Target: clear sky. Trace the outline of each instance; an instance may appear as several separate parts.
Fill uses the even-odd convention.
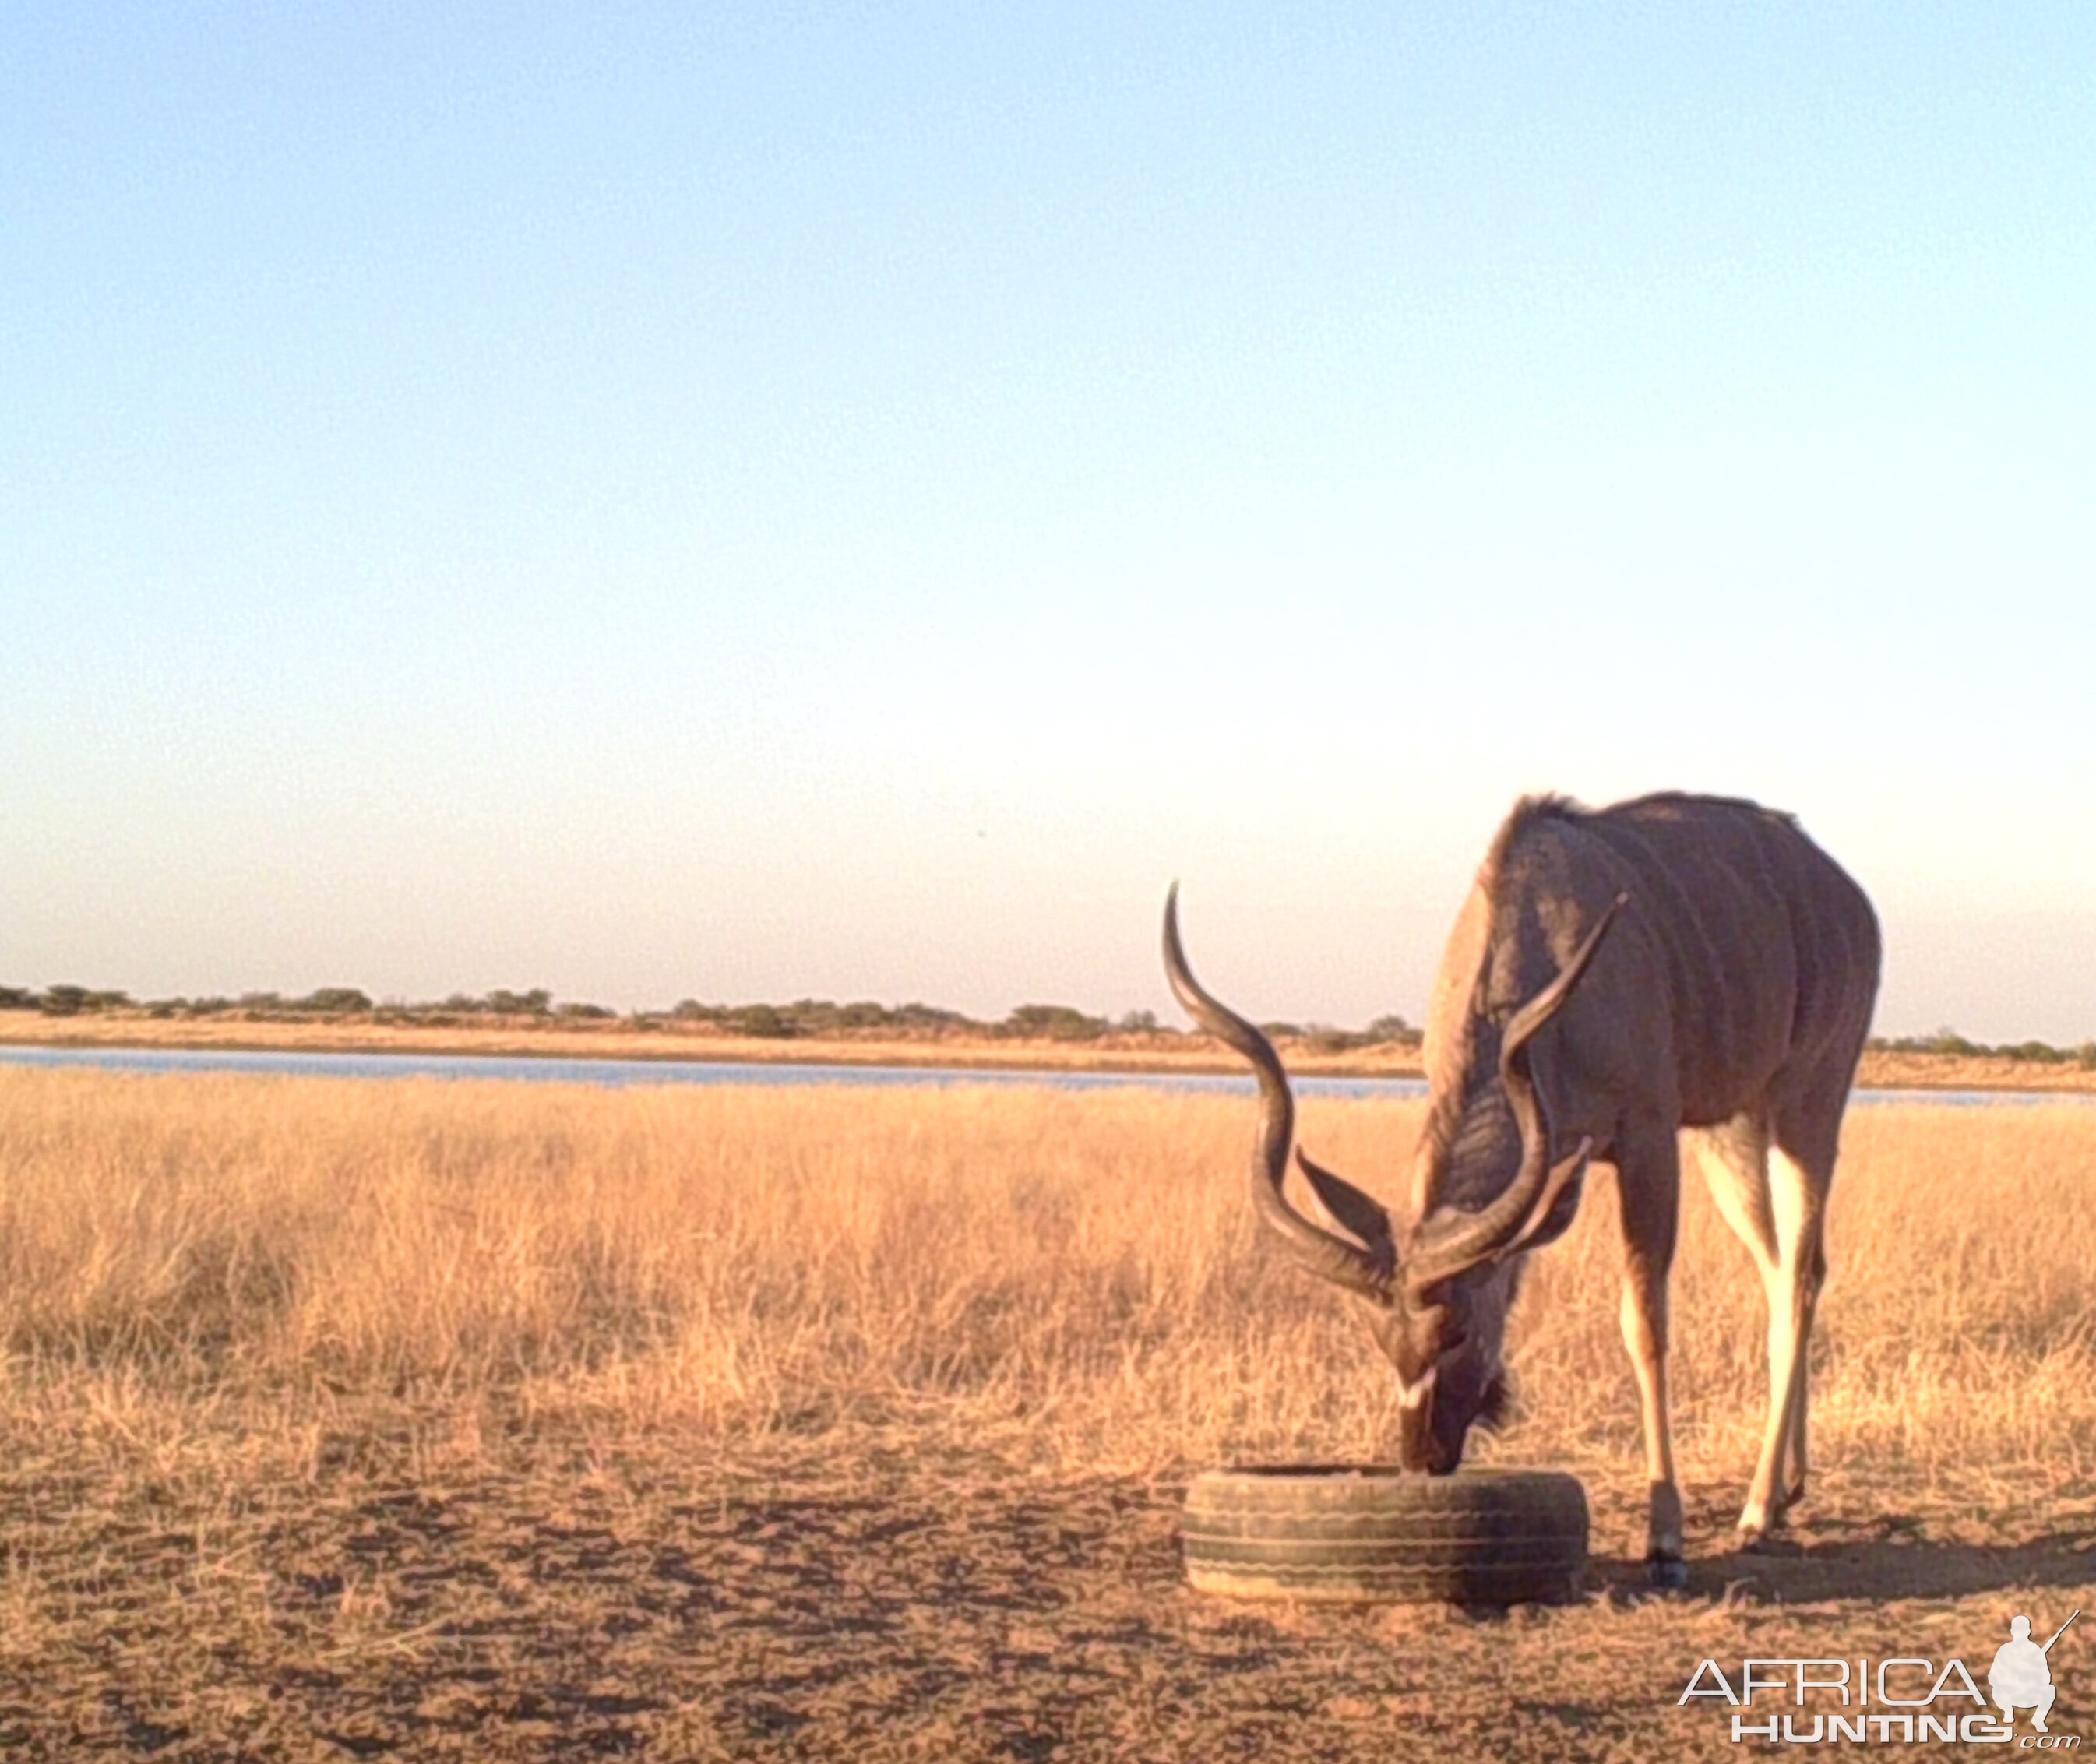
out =
[[[1203,977],[1255,1014],[1346,1024],[1420,1011],[1470,868],[1517,792],[1553,787],[1592,801],[1670,786],[1749,794],[1793,810],[1875,897],[1889,944],[1881,1032],[2096,1037],[2096,11],[2081,5],[757,5],[10,6],[0,37],[0,980],[197,993],[345,984],[409,998],[532,985],[619,1006],[812,996],[1168,1011],[1155,925],[1172,876]]]

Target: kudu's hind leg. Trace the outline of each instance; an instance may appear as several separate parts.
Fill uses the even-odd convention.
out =
[[[1799,1504],[1804,1496],[1810,1473],[1806,1439],[1810,1377],[1810,1344],[1818,1299],[1825,1281],[1827,1265],[1823,1247],[1823,1230],[1815,1231],[1812,1256],[1806,1268],[1806,1320],[1788,1421],[1788,1469],[1779,1471],[1780,1500],[1784,1509]]]
[[[1797,1490],[1802,1487],[1804,1392],[1801,1354],[1797,1349],[1810,1325],[1809,1299],[1801,1308],[1797,1268],[1818,1268],[1817,1258],[1801,1265],[1790,1261],[1802,1217],[1796,1183],[1771,1181],[1770,1133],[1762,1115],[1753,1111],[1716,1126],[1685,1133],[1682,1137],[1701,1168],[1720,1215],[1751,1253],[1763,1283],[1767,1303],[1770,1397],[1762,1452],[1738,1526],[1744,1543],[1757,1543],[1781,1517],[1783,1498],[1777,1485],[1786,1454],[1798,1467]],[[1795,1168],[1785,1159],[1785,1177]]]
[[[1678,1231],[1679,1151],[1671,1129],[1657,1124],[1619,1137],[1617,1182],[1625,1256],[1620,1325],[1639,1387],[1648,1481],[1648,1567],[1654,1585],[1677,1588],[1687,1584],[1683,1552],[1683,1513],[1672,1457],[1666,1367],[1669,1330],[1668,1282]]]
[[[1769,1157],[1768,1190],[1775,1241],[1775,1264],[1764,1268],[1769,1305],[1770,1414],[1759,1457],[1739,1526],[1744,1540],[1752,1544],[1780,1520],[1785,1505],[1802,1498],[1806,1471],[1806,1446],[1809,1347],[1818,1298],[1824,1275],[1823,1220],[1832,1160],[1808,1162],[1778,1144]]]
[[[1778,1110],[1766,1185],[1776,1264],[1762,1270],[1769,1285],[1769,1425],[1739,1529],[1757,1536],[1804,1495],[1808,1453],[1804,1450],[1814,1320],[1826,1277],[1826,1215],[1847,1082],[1844,1074],[1840,1085],[1828,1085],[1823,1107],[1808,1097],[1802,1106]]]

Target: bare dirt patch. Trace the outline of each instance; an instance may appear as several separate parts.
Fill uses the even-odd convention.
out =
[[[1182,1585],[1175,1535],[1181,1478],[1032,1471],[919,1425],[723,1454],[717,1441],[514,1439],[474,1466],[435,1474],[409,1432],[328,1448],[312,1478],[256,1477],[245,1490],[88,1448],[99,1470],[69,1472],[46,1442],[14,1439],[0,1487],[0,1548],[9,1565],[0,1647],[0,1745],[24,1757],[534,1759],[579,1757],[885,1760],[1560,1758],[1739,1756],[1722,1709],[1675,1701],[1700,1658],[1959,1653],[1979,1675],[2019,1609],[2049,1631],[2076,1604],[2096,1610],[2096,1491],[2047,1490],[2043,1502],[1985,1506],[1971,1491],[1863,1489],[1838,1478],[1775,1552],[1729,1554],[1735,1487],[1691,1483],[1693,1583],[1684,1597],[1651,1597],[1628,1555],[1643,1521],[1636,1492],[1619,1474],[1593,1476],[1597,1557],[1587,1601],[1561,1610],[1239,1605],[1201,1597]],[[2059,1648],[2058,1730],[2079,1731],[2096,1712],[2096,1648]]]

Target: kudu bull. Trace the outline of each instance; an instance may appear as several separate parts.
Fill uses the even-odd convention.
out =
[[[1166,906],[1164,954],[1174,993],[1199,1024],[1252,1063],[1262,1098],[1251,1187],[1259,1217],[1274,1240],[1312,1270],[1356,1295],[1400,1382],[1399,1454],[1407,1467],[1443,1474],[1457,1466],[1469,1427],[1496,1421],[1506,1401],[1501,1341],[1526,1254],[1561,1235],[1574,1220],[1589,1159],[1614,1166],[1625,1251],[1621,1326],[1639,1385],[1650,1487],[1648,1560],[1656,1582],[1683,1584],[1681,1509],[1672,1459],[1667,1395],[1668,1275],[1675,1247],[1682,1152],[1700,1165],[1722,1214],[1755,1258],[1767,1295],[1770,1402],[1763,1443],[1739,1524],[1743,1543],[1755,1544],[1802,1494],[1806,1474],[1807,1345],[1825,1267],[1822,1232],[1842,1115],[1875,998],[1880,954],[1876,919],[1862,890],[1784,815],[1744,801],[1667,793],[1590,812],[1556,797],[1524,800],[1504,823],[1474,880],[1443,954],[1425,1036],[1429,1108],[1400,1220],[1360,1189],[1296,1154],[1325,1224],[1299,1214],[1282,1191],[1293,1129],[1293,1100],[1282,1064],[1265,1035],[1202,990],[1186,966],[1177,925],[1176,887]]]

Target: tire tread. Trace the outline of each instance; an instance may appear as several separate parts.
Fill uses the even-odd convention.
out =
[[[1189,1487],[1181,1531],[1187,1575],[1196,1589],[1237,1596],[1490,1604],[1563,1601],[1577,1597],[1587,1557],[1587,1511],[1581,1485],[1563,1473],[1491,1469],[1439,1479],[1398,1474],[1380,1466],[1207,1471]]]

